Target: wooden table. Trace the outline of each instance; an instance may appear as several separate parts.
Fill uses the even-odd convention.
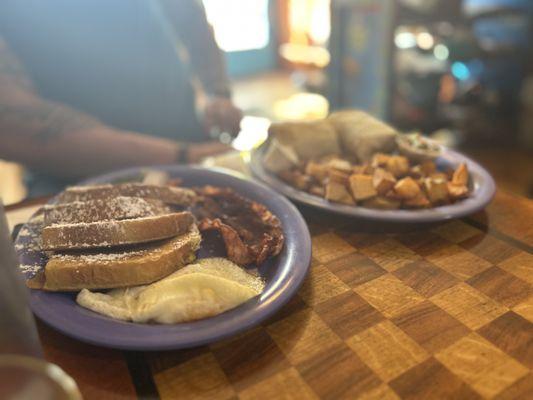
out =
[[[334,399],[458,398],[463,399],[490,398],[512,399],[533,398],[533,202],[499,191],[486,211],[470,217],[408,233],[382,234],[361,233],[361,229],[382,229],[306,210],[305,215],[313,235],[313,262],[311,272],[298,294],[272,319],[252,330],[223,342],[189,350],[153,353],[122,352],[91,346],[66,337],[39,323],[39,330],[47,358],[60,366],[75,379],[86,399],[125,398],[202,399],[313,399],[317,398]]]

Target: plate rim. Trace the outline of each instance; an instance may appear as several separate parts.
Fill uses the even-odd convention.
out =
[[[267,142],[251,152],[249,164],[252,175],[261,182],[298,203],[340,215],[367,220],[392,223],[430,223],[441,222],[466,216],[481,210],[491,202],[496,192],[496,185],[490,173],[477,162],[466,156],[442,145],[442,153],[438,159],[455,164],[466,162],[471,175],[475,177],[474,183],[474,195],[454,204],[419,210],[382,210],[331,203],[326,200],[294,188],[266,170],[262,165],[261,160],[266,150]]]
[[[273,315],[295,295],[306,277],[311,264],[311,238],[308,227],[303,217],[295,206],[283,196],[267,186],[236,172],[220,168],[209,168],[196,166],[171,165],[127,168],[85,180],[78,184],[96,183],[102,179],[107,180],[113,177],[126,176],[144,169],[155,169],[175,171],[176,175],[183,171],[202,174],[215,174],[224,182],[233,181],[236,186],[244,185],[261,193],[271,195],[267,203],[274,202],[285,211],[284,215],[277,215],[283,223],[291,223],[289,231],[284,225],[285,243],[282,253],[275,257],[280,257],[285,254],[288,271],[283,281],[285,285],[269,293],[266,301],[256,297],[233,309],[213,317],[188,323],[167,325],[127,323],[102,316],[80,307],[74,302],[70,308],[77,314],[88,314],[90,320],[94,320],[92,325],[99,325],[100,320],[117,326],[127,324],[140,334],[146,333],[145,339],[117,337],[112,338],[96,336],[84,331],[82,326],[73,327],[64,317],[53,312],[46,304],[46,295],[65,295],[61,293],[45,292],[38,290],[30,290],[30,307],[37,317],[50,326],[66,335],[93,345],[124,350],[140,350],[145,351],[172,350],[195,347],[222,340],[252,328]],[[203,333],[207,329],[207,333],[196,337],[189,332],[194,331],[194,325],[200,326]],[[159,341],[152,336],[162,332],[166,335]],[[286,255],[289,251],[289,245],[293,245],[290,251],[298,251],[297,255]],[[168,333],[178,336],[172,340],[168,338]],[[214,328],[222,326],[221,332]],[[20,240],[18,234],[14,244]]]

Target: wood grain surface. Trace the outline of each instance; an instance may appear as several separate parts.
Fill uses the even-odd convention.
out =
[[[502,399],[533,399],[533,201],[499,192],[485,211],[467,218],[405,232],[405,227],[385,227],[326,215],[310,210],[303,210],[313,236],[313,261],[310,273],[298,294],[270,320],[251,330],[219,343],[189,350],[140,354],[123,353],[82,344],[40,325],[40,331],[47,358],[61,366],[76,379],[87,399],[151,397],[166,399],[438,399],[446,398],[463,399],[491,398]]]

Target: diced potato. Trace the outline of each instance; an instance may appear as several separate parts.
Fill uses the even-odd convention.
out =
[[[309,176],[299,172],[295,174],[295,180],[294,184],[298,189],[306,191],[310,186],[312,184],[312,180],[310,176]]]
[[[389,190],[385,195],[386,198],[390,199],[402,201],[402,197],[392,189],[393,190]]]
[[[280,178],[295,187],[301,190],[307,190],[310,186],[312,182],[311,177],[303,174],[297,170],[285,170],[278,174]]]
[[[425,175],[421,167],[421,165],[417,165],[415,166],[410,168],[408,175],[415,179],[416,180],[421,178]]]
[[[355,165],[352,169],[352,173],[355,174],[372,175],[374,171],[374,169],[371,165],[364,163],[366,164],[359,165]]]
[[[327,167],[329,167],[329,169],[333,169],[350,174],[352,171],[352,166],[350,162],[342,159],[336,158],[327,162]]]
[[[434,180],[439,180],[448,181],[448,177],[446,173],[440,172],[435,172],[431,174],[430,173],[429,177]]]
[[[431,204],[426,195],[421,191],[420,191],[418,195],[412,198],[408,199],[406,199],[403,203],[404,206],[410,208],[425,208],[430,206]]]
[[[367,199],[377,195],[377,192],[373,184],[373,177],[369,175],[354,174],[349,177],[349,183],[352,194],[356,201]]]
[[[467,186],[468,182],[468,171],[465,163],[461,163],[457,168],[453,174],[452,180],[451,181],[454,185],[459,186]]]
[[[363,201],[362,206],[371,208],[382,209],[388,209],[388,210],[400,208],[401,201],[393,199],[390,199],[386,197],[379,195]]]
[[[453,177],[455,170],[452,168],[448,168],[443,172],[446,174],[448,182],[449,180],[450,182],[453,178]]]
[[[424,181],[424,189],[428,198],[432,204],[437,203],[442,203],[448,201],[448,190],[447,181],[440,179],[426,178]]]
[[[469,195],[469,173],[465,162],[454,168],[437,168],[436,162],[430,160],[420,161],[401,155],[387,154],[383,148],[372,151],[367,158],[351,158],[340,150],[327,153],[322,153],[310,159],[297,156],[290,146],[283,145],[275,141],[271,153],[271,171],[278,170],[278,163],[283,165],[283,169],[277,173],[279,177],[294,187],[333,202],[351,205],[357,204],[378,209],[419,209],[446,204],[450,204]]]
[[[423,173],[426,177],[436,172],[436,166],[434,162],[429,160],[428,161],[424,161],[420,166]]]
[[[330,154],[322,156],[316,159],[317,160],[319,164],[326,164],[332,160],[337,159],[338,159],[341,157],[340,153],[333,153],[335,154]]]
[[[325,197],[325,188],[322,186],[314,185],[309,188],[309,193],[313,194],[320,197]]]
[[[375,168],[369,164],[365,164],[364,163],[363,174],[372,175],[374,172]]]
[[[420,194],[421,190],[417,183],[414,179],[410,177],[406,177],[397,182],[394,187],[394,191],[403,199],[410,199],[415,197]]]
[[[347,189],[345,185],[342,184],[335,181],[329,181],[327,185],[326,184],[325,198],[330,201],[354,206],[355,202],[352,196]]]
[[[292,185],[294,176],[294,171],[292,170],[283,170],[278,173],[278,176],[284,181]]]
[[[377,153],[373,155],[371,163],[371,166],[375,168],[379,167],[383,167],[387,165],[387,163],[391,156],[386,154],[381,153]]]
[[[464,197],[468,194],[468,190],[467,186],[463,185],[456,185],[452,182],[448,182],[447,185],[448,191],[451,198],[455,200],[455,199],[459,199]]]
[[[366,174],[366,165],[354,165],[352,169],[352,174]]]
[[[332,168],[331,167],[328,171],[328,175],[329,181],[335,181],[344,185],[348,185],[349,174],[342,172]]]
[[[306,166],[305,169],[305,173],[310,176],[314,178],[317,182],[324,182],[328,175],[328,169],[326,165],[318,163],[314,161],[309,161]]]
[[[397,178],[405,176],[409,171],[409,162],[407,158],[402,156],[392,156],[387,160],[386,169],[390,172]]]
[[[373,184],[378,194],[383,195],[389,191],[395,186],[396,180],[394,176],[389,172],[382,168],[378,168],[374,170],[373,179]]]

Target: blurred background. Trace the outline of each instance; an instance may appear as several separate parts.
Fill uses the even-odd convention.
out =
[[[533,0],[203,0],[208,20],[213,27],[218,45],[224,52],[233,86],[234,101],[243,111],[242,131],[236,143],[236,148],[247,149],[263,140],[270,121],[324,118],[331,111],[343,108],[358,108],[366,110],[404,131],[418,131],[459,149],[481,162],[494,176],[500,188],[529,197],[533,197],[533,79],[532,28]],[[8,204],[25,197],[21,166],[0,161],[0,193]]]

